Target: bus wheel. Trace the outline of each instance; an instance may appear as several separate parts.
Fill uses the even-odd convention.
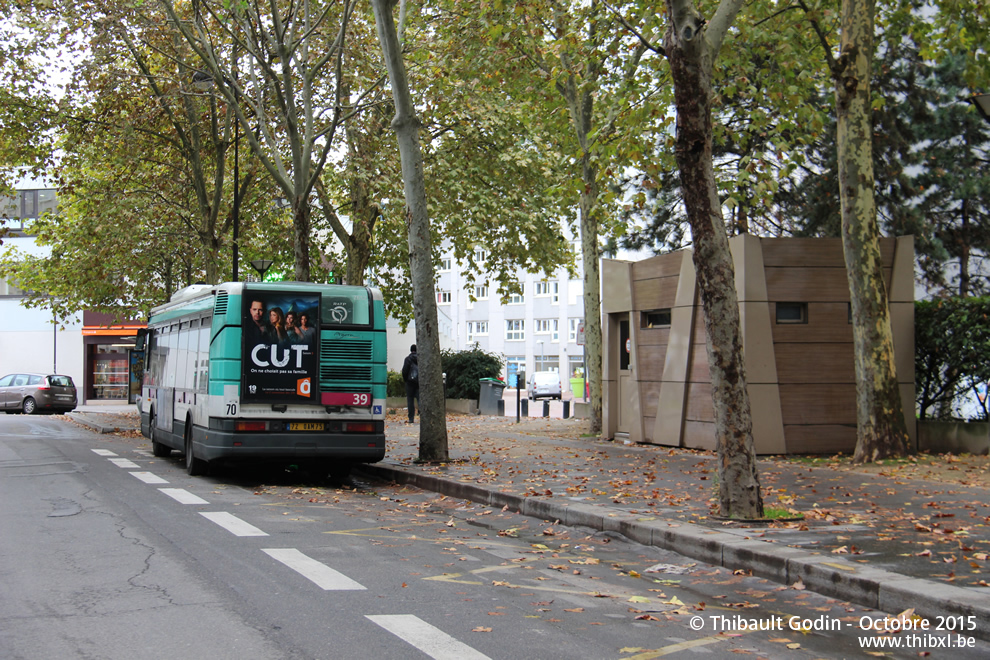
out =
[[[196,458],[193,453],[192,432],[191,425],[187,422],[184,442],[186,470],[189,475],[193,476],[204,475],[207,473],[208,463],[201,459]]]
[[[152,452],[155,457],[168,457],[171,453],[171,448],[157,441],[156,436],[156,421],[153,413],[150,419],[150,428],[149,433],[152,446]]]

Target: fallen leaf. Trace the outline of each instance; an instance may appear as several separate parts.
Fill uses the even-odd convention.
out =
[[[489,627],[485,627],[479,626],[480,627],[473,628],[472,631],[475,632],[491,632],[493,628]]]

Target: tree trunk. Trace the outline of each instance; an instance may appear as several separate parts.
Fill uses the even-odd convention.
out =
[[[740,329],[740,318],[731,253],[715,181],[712,154],[711,83],[712,60],[717,48],[711,48],[705,34],[704,20],[690,3],[667,0],[671,22],[668,27],[665,48],[674,84],[677,115],[675,153],[680,173],[682,190],[694,244],[693,260],[703,307],[714,414],[714,422],[719,461],[719,512],[723,517],[752,519],[763,517],[763,505],[756,465],[750,404],[747,390]]]
[[[585,341],[584,349],[587,363],[591,414],[589,432],[600,436],[603,426],[602,382],[603,374],[603,337],[601,315],[600,276],[599,223],[597,214],[598,194],[597,169],[592,162],[591,155],[586,152],[582,159],[582,177],[584,185],[580,198],[580,219],[582,250]]]
[[[294,280],[301,282],[310,282],[310,259],[309,255],[310,233],[310,209],[308,201],[305,197],[293,199],[294,206],[293,218],[294,238]]]
[[[415,113],[391,10],[394,3],[389,0],[372,0],[378,36],[387,68],[396,110],[392,125],[398,139],[406,201],[406,214],[419,362],[421,411],[419,462],[441,462],[449,460],[436,301],[432,257],[432,240],[426,198],[422,154],[419,139],[420,123]]]
[[[857,420],[858,432],[854,462],[873,461],[904,454],[907,446],[907,434],[896,373],[889,310],[882,269],[874,193],[870,83],[874,22],[874,0],[842,0],[841,53],[833,73],[836,79],[837,132],[842,238],[850,291],[857,388]]]

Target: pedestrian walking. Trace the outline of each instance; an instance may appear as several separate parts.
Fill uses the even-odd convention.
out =
[[[408,423],[413,423],[415,420],[415,409],[418,404],[419,392],[418,367],[418,359],[417,348],[414,343],[410,348],[410,354],[405,358],[401,373],[406,389],[408,413]]]

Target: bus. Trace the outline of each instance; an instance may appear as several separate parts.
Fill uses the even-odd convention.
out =
[[[151,440],[153,455],[164,458],[176,450],[184,454],[186,471],[191,475],[206,474],[211,466],[251,462],[303,464],[337,476],[345,475],[352,464],[382,461],[385,454],[384,417],[387,379],[385,319],[381,292],[371,287],[285,282],[233,283],[194,285],[174,293],[169,302],[152,310],[147,328],[138,339],[138,348],[144,348],[145,360],[140,406],[141,433]]]

